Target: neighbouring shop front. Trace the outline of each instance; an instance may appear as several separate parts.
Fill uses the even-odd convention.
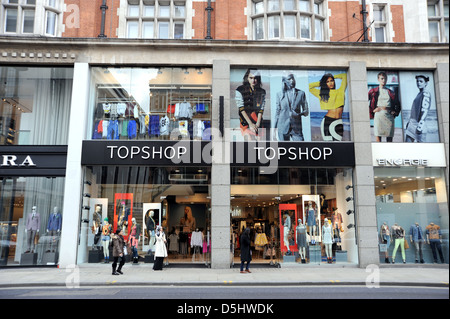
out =
[[[448,264],[449,258],[448,232],[449,228],[446,177],[446,157],[443,143],[440,136],[435,85],[434,72],[423,70],[417,71],[369,70],[367,74],[368,82],[369,112],[371,120],[371,132],[374,143],[372,147],[380,263],[402,264]]]
[[[56,67],[9,66],[0,66],[1,89],[0,114],[0,231],[1,240],[0,266],[55,266],[59,261],[60,239],[62,228],[64,193],[66,169],[68,130],[73,72],[73,68]]]

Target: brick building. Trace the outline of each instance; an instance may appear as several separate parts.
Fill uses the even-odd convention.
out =
[[[448,263],[448,184],[449,151],[448,0],[337,1],[327,0],[92,0],[2,0],[0,10],[0,219],[2,242],[0,258],[1,266],[70,264],[109,262],[110,231],[122,230],[130,246],[130,262],[153,263],[156,225],[162,225],[168,240],[168,262],[223,268],[240,263],[240,237],[246,227],[250,230],[254,263],[276,266],[289,263],[295,266],[333,264],[365,267],[370,264],[398,263],[419,264]]]

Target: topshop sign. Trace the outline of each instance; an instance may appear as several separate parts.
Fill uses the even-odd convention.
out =
[[[229,143],[196,141],[139,141],[135,142],[117,141],[83,141],[82,165],[146,165],[150,166],[171,165],[179,165],[192,166],[216,164],[229,164],[233,166],[317,166],[340,167],[354,167],[354,148],[353,143],[313,143],[309,142],[301,143],[279,142],[233,142]]]

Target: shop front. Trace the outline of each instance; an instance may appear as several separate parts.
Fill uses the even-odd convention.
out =
[[[293,143],[283,142],[264,145],[263,143],[238,143],[234,145],[235,160],[231,166],[231,225],[232,231],[231,264],[240,264],[240,239],[246,228],[250,229],[252,264],[263,264],[275,266],[301,264],[319,265],[325,263],[358,264],[358,256],[356,234],[356,218],[354,213],[353,192],[353,178],[354,154],[353,143]],[[238,158],[239,150],[246,147],[246,155],[257,160],[253,164],[247,159],[241,163]]]
[[[449,264],[449,226],[447,196],[445,176],[445,160],[443,144],[418,144],[377,145],[374,149],[374,171],[380,263],[435,264]]]
[[[73,68],[57,67],[0,66],[0,75],[2,85],[0,107],[0,184],[0,234],[1,238],[0,255],[0,266],[54,266],[58,264],[62,229],[63,209],[67,151],[67,140],[73,72]]]
[[[164,263],[191,263],[209,266],[211,247],[211,198],[210,194],[211,176],[211,165],[208,144],[211,139],[211,68],[123,68],[91,67],[89,140],[83,142],[82,158],[83,174],[83,196],[78,263],[88,263],[109,262],[112,258],[109,244],[113,232],[121,230],[127,245],[128,259],[134,263],[153,263],[155,255],[155,235],[157,226],[162,226],[167,242],[166,248],[168,255]]]

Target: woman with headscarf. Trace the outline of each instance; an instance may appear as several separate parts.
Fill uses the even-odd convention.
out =
[[[164,258],[168,256],[167,252],[166,243],[167,242],[166,237],[161,226],[157,226],[156,230],[155,239],[156,237],[155,252],[155,259],[154,263],[153,270],[162,270],[163,266],[163,262]]]
[[[250,245],[251,242],[250,237],[250,228],[247,227],[242,234],[240,239],[241,255],[241,260],[240,273],[251,273],[250,269],[249,271],[249,266],[252,259],[252,257]],[[246,268],[244,272],[244,264],[246,261]]]

